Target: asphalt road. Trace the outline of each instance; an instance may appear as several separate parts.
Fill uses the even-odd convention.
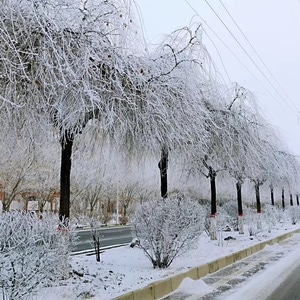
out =
[[[299,285],[300,279],[300,266],[299,266],[293,270],[290,274],[272,293],[266,300],[283,300],[287,299],[292,300],[300,300],[300,283]]]
[[[109,227],[99,228],[100,236],[100,247],[112,246],[125,243],[129,243],[133,237],[131,233],[131,230],[129,226],[118,226],[114,227]],[[79,238],[73,251],[73,252],[94,249],[94,245],[90,228],[85,230],[78,230],[77,234],[78,238]]]

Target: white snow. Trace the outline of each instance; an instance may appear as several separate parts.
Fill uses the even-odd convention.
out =
[[[212,288],[206,284],[203,280],[199,279],[200,280],[193,280],[189,278],[185,278],[182,282],[179,287],[176,291],[180,292],[180,291],[184,292],[188,291],[189,294],[193,294],[195,295],[202,296],[208,293],[213,291],[213,288]]]
[[[72,257],[71,260],[72,269],[84,275],[82,277],[78,275],[74,274],[67,280],[61,281],[59,286],[46,288],[33,298],[37,300],[41,299],[46,300],[56,299],[57,300],[89,299],[100,300],[108,300],[129,292],[146,286],[149,284],[175,274],[183,272],[190,268],[201,265],[232,253],[260,242],[296,229],[300,228],[300,225],[294,225],[284,224],[282,228],[274,230],[270,233],[266,230],[261,232],[251,240],[247,231],[242,236],[236,232],[222,232],[222,236],[219,234],[219,241],[210,241],[209,237],[205,234],[201,235],[196,248],[191,250],[187,253],[179,258],[167,269],[153,269],[151,264],[138,247],[130,248],[129,245],[118,248],[107,250],[101,254],[101,262],[97,263],[94,255],[92,256],[81,255]],[[251,296],[251,291],[255,292],[258,286],[270,286],[265,282],[274,282],[274,277],[281,281],[285,274],[280,272],[282,267],[292,263],[300,254],[297,257],[297,250],[281,262],[270,268],[270,272],[273,276],[268,275],[261,279],[254,279],[249,288],[247,285],[241,287],[242,291],[238,290],[236,299],[241,299],[240,294]],[[209,292],[209,288],[202,280],[194,281],[186,278],[182,283],[179,289],[181,291],[185,290],[196,295],[201,295]],[[229,235],[237,239],[224,242],[224,238]],[[230,300],[234,299],[230,295]]]

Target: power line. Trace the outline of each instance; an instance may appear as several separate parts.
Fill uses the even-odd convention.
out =
[[[184,0],[186,3],[195,13],[202,21],[207,27],[217,38],[223,45],[235,58],[248,72],[268,93],[273,98],[274,98],[277,103],[281,104],[276,98],[270,90],[264,85],[263,85],[261,81],[257,79],[257,78],[250,70],[240,59],[230,48],[222,39],[212,28],[199,14],[195,8],[187,1],[189,0]],[[204,29],[203,30],[205,34],[206,34],[210,41],[212,41],[212,39]],[[223,66],[226,73],[228,73],[224,64],[222,63]],[[216,43],[213,43],[218,53],[219,53],[215,44]],[[223,61],[221,58],[221,62]]]
[[[290,103],[296,111],[297,109],[292,100],[288,95],[279,82],[275,77],[263,60],[252,44],[242,30],[228,10],[223,3],[222,0],[219,0],[222,6],[228,15],[243,36],[259,59],[260,61],[266,69],[273,79],[276,82],[283,93],[290,102]]]
[[[213,40],[208,34],[204,28],[202,28],[203,31],[211,42],[215,49],[218,55],[224,70],[227,77],[229,83],[231,83],[232,82],[230,78],[229,74],[227,70],[221,55],[216,45]],[[225,81],[224,82],[225,84]]]
[[[217,17],[226,29],[234,39],[240,47],[250,60],[255,66],[261,74],[267,81],[281,99],[284,100],[284,101],[289,108],[294,112],[294,110],[284,99],[281,94],[278,90],[265,74],[257,64],[254,60],[249,54],[243,46],[231,31],[218,14],[214,9],[208,2],[209,1],[205,0],[206,3],[213,12]]]

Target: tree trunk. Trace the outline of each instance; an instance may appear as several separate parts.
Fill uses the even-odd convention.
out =
[[[8,202],[3,201],[2,204],[2,208],[3,212],[8,212],[9,211],[10,203]]]
[[[244,226],[243,215],[239,215],[238,218],[238,224],[239,234],[244,234]]]
[[[298,207],[299,205],[299,197],[300,196],[296,195],[296,201]]]
[[[261,209],[260,192],[260,185],[259,183],[255,183],[256,202],[257,210],[257,218],[258,216],[257,223],[257,229],[260,230],[262,229],[261,214]]]
[[[236,184],[237,194],[238,213],[238,226],[239,234],[244,234],[243,223],[243,215],[242,198],[242,183],[238,181]]]
[[[274,189],[272,185],[270,186],[271,198],[271,204],[273,207],[275,203],[274,202]]]
[[[216,221],[217,223],[216,216],[217,211],[216,196],[216,180],[215,182],[216,177],[216,173],[211,166],[210,168],[209,166],[209,173],[211,192],[211,218],[210,235],[210,239],[213,240],[217,240],[217,228]]]
[[[284,188],[282,188],[282,209],[285,210],[285,201]]]
[[[210,218],[210,240],[217,240],[217,218],[216,220],[217,216],[216,215],[212,215]]]
[[[291,193],[290,196],[290,206],[293,206],[293,197]]]
[[[70,214],[70,185],[71,165],[71,161],[73,141],[73,137],[66,133],[61,143],[61,150],[62,148],[61,157],[61,162],[60,185],[60,199],[59,216],[60,220],[67,224],[69,220]]]
[[[261,213],[261,208],[260,193],[260,185],[257,183],[255,183],[255,187],[256,199],[257,213]]]
[[[210,168],[209,166],[209,176],[210,180],[211,194],[211,216],[215,216],[217,212],[216,197],[216,183],[215,179],[216,177],[216,173],[211,166]]]
[[[161,197],[163,198],[167,198],[168,188],[167,174],[168,164],[168,151],[167,147],[163,147],[161,153],[161,159],[158,164],[159,169],[160,169],[161,187]]]

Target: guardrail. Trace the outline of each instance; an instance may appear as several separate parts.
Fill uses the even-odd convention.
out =
[[[84,250],[78,251],[76,251],[71,253],[72,256],[79,255],[91,255],[95,254],[95,249],[93,248]],[[100,252],[104,252],[106,250],[120,247],[128,245],[128,243],[122,243],[124,244],[109,245],[111,246],[100,247]]]

